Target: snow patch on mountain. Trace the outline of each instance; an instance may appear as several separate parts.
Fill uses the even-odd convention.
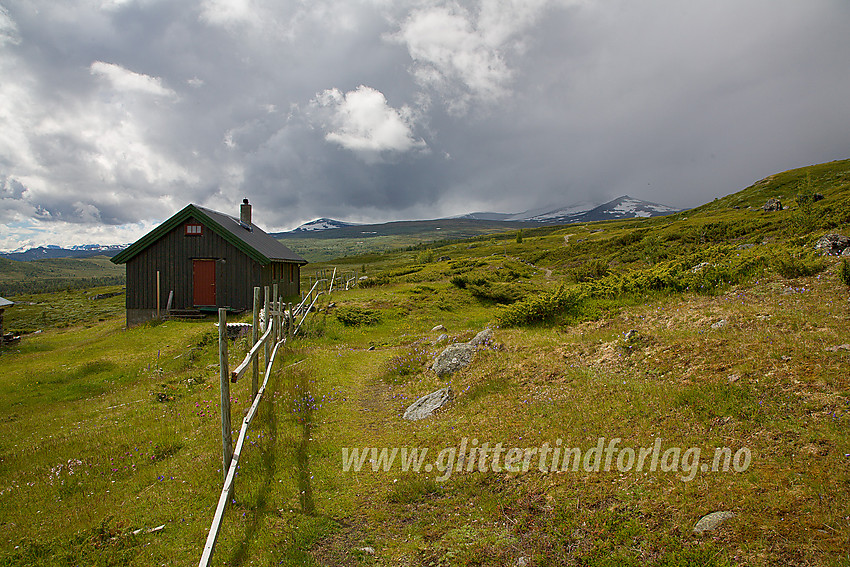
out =
[[[319,218],[301,225],[289,232],[309,232],[329,230],[356,225],[358,223],[353,223],[327,218]]]

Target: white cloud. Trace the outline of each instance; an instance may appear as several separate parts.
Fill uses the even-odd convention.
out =
[[[121,92],[136,92],[165,97],[172,97],[177,95],[174,91],[163,86],[161,78],[134,72],[115,64],[96,61],[90,65],[90,71],[92,75],[99,76],[106,78],[114,89]]]
[[[206,0],[202,5],[201,19],[209,24],[226,27],[238,24],[259,25],[262,21],[259,15],[259,10],[252,0]]]
[[[339,89],[329,89],[317,94],[312,103],[313,107],[323,110],[326,122],[323,126],[327,130],[326,139],[358,154],[368,161],[376,161],[383,152],[404,152],[425,147],[425,142],[413,136],[412,128],[415,121],[414,111],[406,105],[399,110],[389,106],[385,97],[380,91],[361,85],[355,90],[343,94]]]
[[[451,8],[442,6],[414,12],[404,23],[396,38],[405,44],[414,62],[414,75],[419,83],[445,93],[461,108],[467,105],[470,97],[492,100],[502,97],[506,92],[506,85],[512,76],[497,46],[486,43],[485,36],[475,29],[470,14],[458,7]],[[459,84],[463,88],[457,93]]]
[[[475,9],[468,9],[456,3],[440,3],[413,11],[401,25],[397,33],[387,36],[388,40],[404,44],[414,62],[412,72],[418,84],[441,93],[453,114],[463,114],[474,101],[495,102],[509,94],[515,72],[506,61],[509,56],[523,51],[525,43],[520,35],[538,19],[544,10],[554,2],[550,0],[482,0]]]

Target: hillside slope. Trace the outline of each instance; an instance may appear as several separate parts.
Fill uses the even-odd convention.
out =
[[[0,257],[0,295],[6,296],[24,293],[32,293],[69,288],[89,287],[124,283],[124,267],[112,264],[107,256],[96,256],[91,258],[80,259],[64,258],[24,261],[11,260]]]
[[[615,565],[704,566],[841,565],[848,562],[850,463],[850,288],[840,278],[842,258],[817,256],[811,246],[825,232],[850,232],[850,161],[786,172],[698,209],[665,217],[542,228],[373,255],[341,259],[332,265],[367,269],[363,287],[321,296],[321,311],[281,358],[240,462],[236,496],[228,509],[216,553],[216,564],[305,565]],[[70,329],[47,329],[4,351],[0,387],[0,522],[15,529],[0,541],[2,564],[196,564],[217,500],[222,475],[217,352],[213,322],[168,322],[123,331],[119,317],[97,315]],[[487,325],[494,335],[474,352],[470,366],[440,378],[429,368],[446,345],[468,341]],[[412,423],[401,416],[420,396],[451,385],[454,401],[430,418]],[[234,424],[248,407],[249,379],[232,385]],[[732,513],[715,529],[698,535],[692,529],[702,517],[713,512]],[[243,357],[249,344],[243,339],[228,343],[231,368]],[[767,198],[780,195],[788,208],[777,213],[760,210]],[[811,190],[825,196],[816,203],[794,198]],[[32,309],[48,309],[42,297]]]

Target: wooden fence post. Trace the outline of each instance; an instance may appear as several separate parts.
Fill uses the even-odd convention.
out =
[[[156,316],[158,320],[161,319],[161,300],[160,272],[158,269],[156,272],[156,293],[157,297],[156,304]]]
[[[278,314],[276,320],[276,339],[275,343],[279,342],[283,337],[283,328],[282,326],[285,320],[283,313],[284,305],[283,298],[278,296],[277,308]]]
[[[231,429],[230,397],[227,334],[227,310],[224,308],[219,308],[219,357],[220,361],[221,419],[222,430],[223,464],[222,470],[224,479],[226,479],[232,458],[233,450],[232,444]]]
[[[266,331],[272,323],[270,303],[270,289],[268,286],[264,286],[264,303],[265,315],[263,331]],[[265,367],[267,370],[270,354],[269,341],[267,340],[264,345],[264,353]]]
[[[279,311],[278,304],[278,285],[276,282],[272,287],[272,306],[273,311]],[[273,341],[272,345],[276,343],[278,339],[279,329],[279,320],[277,314],[274,317],[275,328],[272,334]]]
[[[287,335],[290,340],[291,339],[294,325],[293,316],[293,310],[291,301],[288,305],[288,312]]]
[[[252,347],[255,345],[259,337],[259,321],[260,299],[260,287],[254,287],[253,298],[253,314],[252,337]],[[256,395],[258,390],[259,374],[259,354],[256,352],[252,360],[252,400]]]

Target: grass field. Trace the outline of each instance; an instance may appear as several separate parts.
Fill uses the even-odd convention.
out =
[[[841,259],[812,255],[812,244],[824,231],[847,233],[849,163],[785,173],[700,210],[671,217],[545,229],[470,240],[423,249],[341,259],[332,266],[366,268],[365,287],[333,293],[334,307],[324,309],[283,357],[250,436],[215,557],[215,565],[850,565],[850,440],[847,433],[850,404],[850,288],[840,280]],[[193,565],[198,560],[222,482],[216,334],[211,321],[176,322],[122,329],[121,296],[96,302],[67,292],[30,298],[34,312],[15,317],[38,319],[51,299],[73,305],[74,318],[46,318],[39,330],[0,354],[0,565]],[[427,369],[442,347],[432,327],[444,324],[450,342],[468,340],[487,325],[494,327],[494,340],[476,353],[472,365],[443,380]],[[518,470],[480,470],[479,459],[445,470],[452,453],[486,444],[520,451]],[[450,383],[455,400],[432,418],[411,423],[400,419],[406,407],[420,396]],[[579,449],[585,459],[599,445],[602,464],[541,470],[541,451]],[[400,455],[385,471],[381,448],[428,449],[421,472],[403,471]],[[619,466],[617,457],[656,446],[662,454],[655,469]],[[701,517],[717,510],[736,514],[715,530],[698,536],[691,530]],[[794,192],[809,184],[826,197],[807,212],[794,205]],[[778,193],[793,206],[776,214],[746,208]],[[249,406],[245,381],[232,386],[234,425]],[[712,471],[714,449],[728,448],[733,467]],[[353,450],[368,451],[359,472],[343,469]],[[231,364],[242,358],[248,346],[242,339],[229,343]],[[616,437],[618,450],[605,470],[605,450]]]

